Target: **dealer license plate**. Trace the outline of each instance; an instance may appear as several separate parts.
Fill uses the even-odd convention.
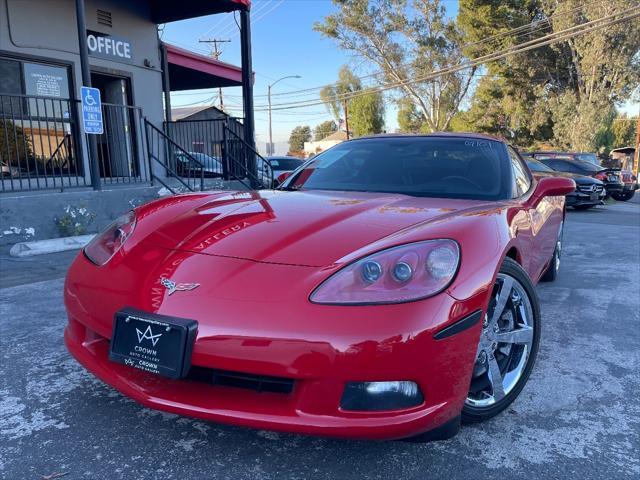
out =
[[[197,321],[153,314],[130,308],[125,308],[115,314],[109,357],[112,361],[153,373],[172,378],[182,378],[189,372],[191,361],[191,354],[197,331]]]

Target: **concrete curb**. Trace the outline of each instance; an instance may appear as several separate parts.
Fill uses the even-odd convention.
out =
[[[19,242],[12,246],[9,252],[11,256],[18,257],[25,257],[46,254],[54,253],[83,248],[94,236],[93,233],[88,235],[83,235],[70,237],[58,238],[28,242]]]

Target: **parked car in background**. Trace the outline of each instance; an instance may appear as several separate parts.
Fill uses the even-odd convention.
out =
[[[623,182],[618,169],[603,168],[602,166],[589,162],[574,159],[570,156],[538,154],[534,154],[534,158],[556,171],[576,174],[593,177],[603,182],[606,192],[607,197],[623,191]]]
[[[223,168],[221,159],[198,152],[175,152],[176,162],[176,170],[179,176],[199,177],[202,171],[205,177],[220,177],[223,173]]]
[[[25,173],[24,169],[10,165],[3,160],[0,164],[0,173],[1,177],[12,178],[19,178]]]
[[[554,170],[543,163],[525,155],[524,158],[529,168],[536,177],[543,177],[550,176],[572,178],[575,182],[577,187],[575,191],[566,196],[566,205],[574,208],[577,210],[586,210],[602,204],[606,194],[605,188],[603,182],[593,177],[573,173],[559,172]]]
[[[625,147],[612,150],[609,155],[609,159],[602,163],[604,166],[612,168],[620,168],[623,185],[623,191],[612,195],[613,198],[620,201],[626,201],[632,198],[638,188],[637,176],[633,173],[634,167],[635,147]]]
[[[281,183],[285,178],[279,179],[282,175],[293,171],[303,164],[304,160],[296,157],[288,156],[272,156],[267,158],[273,170],[274,187]]]
[[[621,171],[621,175],[623,183],[623,188],[622,192],[616,192],[612,194],[613,198],[620,201],[626,201],[631,199],[635,194],[635,192],[638,188],[638,183],[637,178],[632,171],[624,170]]]
[[[598,158],[595,153],[575,152],[549,151],[534,151],[527,154],[531,156],[536,159],[549,158],[566,159],[582,161],[591,163],[599,166]]]

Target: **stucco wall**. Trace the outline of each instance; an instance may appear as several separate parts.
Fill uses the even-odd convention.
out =
[[[124,38],[132,44],[132,64],[90,56],[90,66],[102,69],[106,73],[114,73],[131,77],[133,104],[142,108],[144,115],[152,122],[160,126],[163,118],[161,68],[157,26],[151,22],[148,3],[123,0],[86,0],[86,29]],[[82,85],[74,0],[0,0],[0,53],[27,55],[44,59],[72,63],[72,95],[77,99]],[[97,23],[97,8],[111,12],[113,24],[111,28]],[[86,152],[87,148],[84,143],[85,172],[89,172]],[[146,59],[151,66],[145,66]]]

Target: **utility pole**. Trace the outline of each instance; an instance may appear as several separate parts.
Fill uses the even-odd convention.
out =
[[[343,106],[345,117],[345,127],[347,139],[348,141],[350,136],[348,118],[348,100],[344,98],[343,102]]]
[[[222,51],[218,47],[219,44],[224,43],[229,43],[232,41],[229,39],[217,39],[209,39],[199,40],[199,43],[205,43],[213,45],[213,49],[211,54],[214,59],[218,61]],[[218,89],[219,105],[221,110],[224,110],[224,106],[222,93],[222,89],[220,86]]]

